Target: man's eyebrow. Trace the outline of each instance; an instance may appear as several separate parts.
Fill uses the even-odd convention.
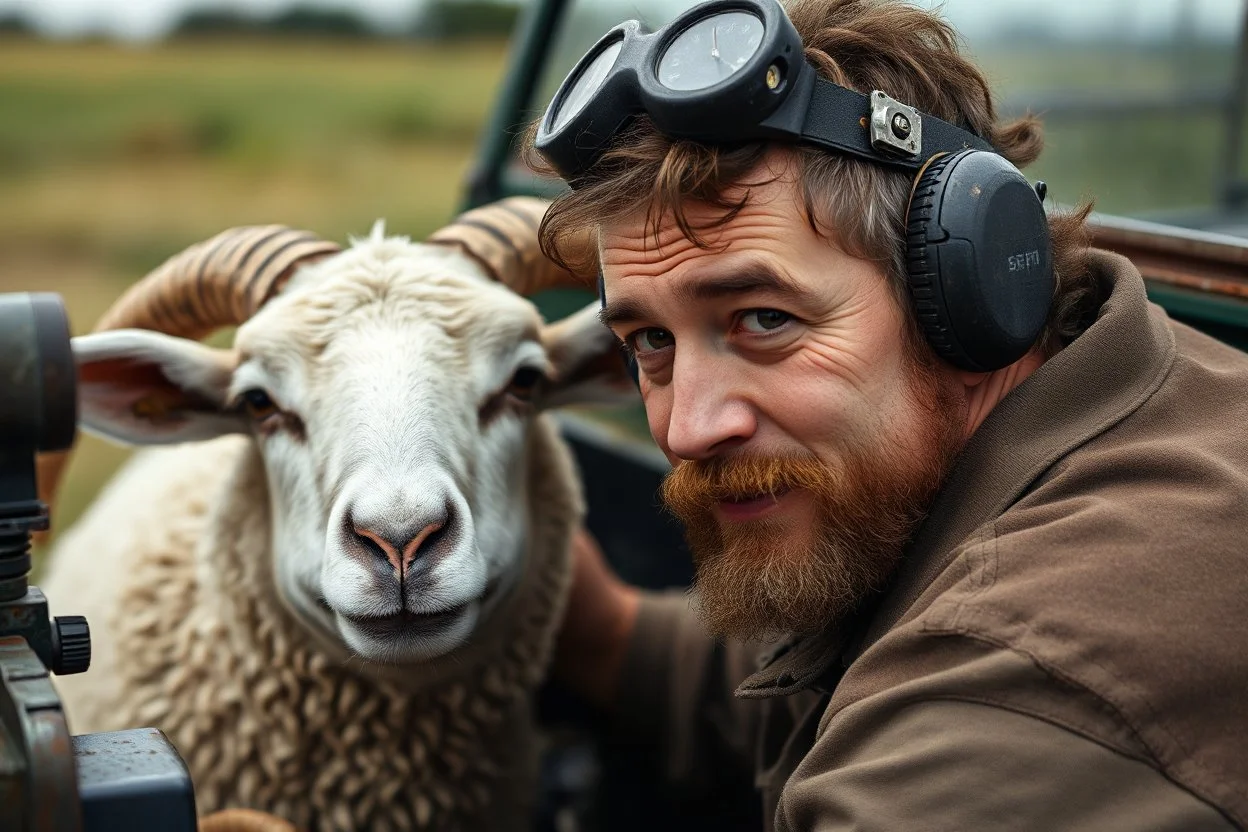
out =
[[[608,300],[603,306],[598,316],[604,325],[611,328],[638,321],[652,319],[652,314],[648,305],[642,302],[630,299],[622,299],[618,300]]]
[[[813,291],[780,274],[765,263],[751,263],[729,274],[697,278],[677,289],[677,298],[684,303],[709,300],[761,291],[768,291],[785,296],[799,303],[813,299],[815,295]],[[655,320],[655,314],[644,300],[626,298],[617,300],[607,300],[599,314],[600,320],[610,328],[645,320]]]
[[[796,301],[811,300],[816,293],[778,272],[766,263],[750,263],[731,274],[708,276],[694,280],[679,287],[677,293],[680,300],[686,302],[709,300],[761,291],[767,291],[786,296]]]

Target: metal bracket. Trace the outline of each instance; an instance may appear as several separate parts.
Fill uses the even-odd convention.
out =
[[[893,99],[876,89],[870,95],[871,113],[869,128],[871,145],[876,151],[909,158],[919,158],[922,154],[922,128],[920,115],[917,110]]]

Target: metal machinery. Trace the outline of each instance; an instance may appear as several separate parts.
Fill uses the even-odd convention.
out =
[[[76,370],[70,347],[70,329],[60,297],[48,294],[0,294],[0,828],[8,832],[70,832],[150,828],[179,832],[196,828],[190,776],[174,748],[157,729],[145,729],[72,737],[50,676],[86,672],[91,656],[89,625],[82,616],[49,617],[48,601],[38,588],[29,586],[31,533],[49,528],[48,507],[37,499],[35,453],[66,450],[73,444],[77,417]]]

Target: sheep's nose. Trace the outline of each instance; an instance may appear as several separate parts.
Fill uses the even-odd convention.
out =
[[[405,574],[414,562],[426,555],[434,548],[448,524],[449,512],[444,510],[439,517],[433,518],[426,516],[418,519],[414,518],[406,522],[384,521],[361,522],[359,518],[349,519],[350,529],[363,548],[375,556],[388,562],[399,576]]]

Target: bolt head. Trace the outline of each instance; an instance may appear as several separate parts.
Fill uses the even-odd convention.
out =
[[[894,115],[891,124],[892,130],[895,136],[899,139],[905,139],[909,137],[912,131],[912,126],[910,121],[904,114],[898,113]]]

